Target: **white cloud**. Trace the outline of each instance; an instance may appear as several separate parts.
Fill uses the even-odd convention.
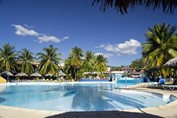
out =
[[[106,49],[104,50],[110,51],[114,51],[114,46],[109,44],[104,47]]]
[[[14,26],[16,30],[15,32],[17,35],[26,36],[39,36],[39,33],[31,29],[28,29],[20,25],[16,25],[12,24],[12,26]]]
[[[44,35],[38,37],[40,43],[45,42],[50,42],[48,41],[56,42],[56,43],[61,41],[61,40],[54,36],[48,36],[44,34]]]
[[[16,30],[15,33],[16,34],[20,36],[32,36],[37,38],[39,43],[45,42],[49,42],[49,41],[57,43],[63,41],[67,39],[70,39],[68,38],[70,37],[66,36],[62,39],[57,38],[59,37],[54,36],[50,36],[45,34],[39,33],[35,31],[32,29],[31,28],[35,26],[29,26],[26,24],[23,25],[25,26],[12,24],[12,26],[14,26]]]
[[[124,43],[114,44],[116,45],[105,44],[107,45],[102,44],[102,45],[96,47],[103,48],[107,51],[114,52],[118,54],[119,55],[133,55],[137,54],[137,48],[141,46],[141,43],[138,41],[134,39],[130,39],[129,41],[125,41]]]
[[[33,27],[35,26],[31,25],[24,24],[25,27],[30,29],[31,28],[35,28]]]
[[[106,46],[103,44],[100,45],[95,47],[96,48],[104,48]]]
[[[69,38],[70,37],[66,36],[62,39],[61,40],[63,41],[69,39]]]
[[[102,55],[106,58],[110,58],[112,55],[113,54],[105,53],[96,53],[94,54],[95,56]]]
[[[66,36],[65,35],[64,40],[69,39],[69,38],[70,37]]]

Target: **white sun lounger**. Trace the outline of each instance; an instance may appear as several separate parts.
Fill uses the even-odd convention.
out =
[[[166,90],[172,90],[177,89],[177,85],[162,85],[163,89]]]

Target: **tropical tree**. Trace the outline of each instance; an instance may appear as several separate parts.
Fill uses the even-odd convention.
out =
[[[165,75],[164,71],[165,72],[166,72],[164,69],[163,64],[170,59],[177,56],[177,34],[175,34],[176,28],[175,26],[172,27],[168,24],[167,26],[164,22],[163,24],[158,24],[153,27],[154,28],[149,28],[149,31],[146,33],[146,37],[147,43],[143,44],[143,50],[142,52],[144,64],[149,68],[160,68],[163,75]]]
[[[119,67],[113,66],[111,66],[111,71],[121,71],[122,69],[122,67],[118,66]]]
[[[5,44],[1,47],[3,48],[0,48],[0,69],[6,71],[13,70],[14,72],[17,68],[16,58],[16,54],[15,47],[10,45],[11,44]]]
[[[95,67],[97,71],[101,73],[100,76],[101,78],[103,75],[103,71],[104,73],[107,69],[107,64],[106,66],[107,61],[105,57],[102,55],[98,55],[97,57],[96,55]]]
[[[134,9],[139,6],[143,6],[148,9],[153,8],[153,10],[157,9],[162,8],[164,14],[165,13],[173,13],[175,9],[176,7],[177,9],[177,1],[175,0],[94,0],[92,4],[94,5],[96,3],[100,3],[101,5],[100,10],[105,11],[110,7],[114,7],[116,11],[122,13],[120,14],[125,14],[126,12],[126,15],[129,9],[135,10]]]
[[[95,56],[93,52],[89,51],[87,51],[85,57],[83,64],[83,67],[85,72],[93,72],[95,69],[94,63],[95,61]]]
[[[65,68],[66,66],[65,70],[67,70],[68,74],[70,73],[73,79],[74,78],[76,80],[80,78],[77,78],[77,72],[80,68],[81,67],[83,62],[82,63],[82,59],[84,55],[83,54],[83,50],[82,49],[78,47],[75,47],[71,49],[70,55],[65,61]]]
[[[59,68],[58,63],[59,65],[59,61],[62,59],[58,57],[61,56],[61,53],[59,53],[55,52],[59,49],[53,47],[53,45],[49,45],[49,48],[43,48],[43,53],[37,53],[38,58],[40,63],[38,67],[39,71],[42,75],[49,74],[56,74],[58,72]]]
[[[67,57],[69,58],[65,59],[64,68],[64,72],[68,75],[65,77],[69,80],[74,79],[74,68],[71,64],[71,57]]]
[[[21,49],[23,50],[18,53],[18,60],[20,61],[21,65],[21,72],[23,72],[29,75],[30,74],[33,72],[34,72],[34,68],[32,64],[30,63],[34,61],[33,53],[29,50],[25,48],[23,49]]]
[[[144,68],[143,59],[141,58],[139,59],[133,60],[130,65],[130,67],[134,68],[138,70],[141,68]]]

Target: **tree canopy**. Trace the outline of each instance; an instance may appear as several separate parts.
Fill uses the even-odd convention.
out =
[[[128,9],[134,10],[136,7],[140,6],[144,6],[144,7],[149,9],[152,8],[153,10],[157,9],[162,8],[163,13],[173,13],[177,7],[177,0],[94,0],[92,5],[100,3],[101,4],[100,9],[101,11],[105,11],[110,7],[114,7],[116,11],[121,13],[123,16],[123,14],[127,14],[128,13]]]

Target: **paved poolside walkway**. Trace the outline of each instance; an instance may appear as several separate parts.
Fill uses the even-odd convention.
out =
[[[11,107],[4,106],[0,106],[0,118],[165,118],[163,117],[170,118],[177,118],[177,100],[164,106],[155,107],[151,108],[147,108],[131,110],[115,111],[111,111],[93,112],[56,112],[52,111],[36,110],[27,109]],[[156,89],[143,88],[139,88],[132,88],[130,89],[142,91],[155,92],[163,94],[172,94],[176,96],[177,96],[177,91],[172,91]]]

